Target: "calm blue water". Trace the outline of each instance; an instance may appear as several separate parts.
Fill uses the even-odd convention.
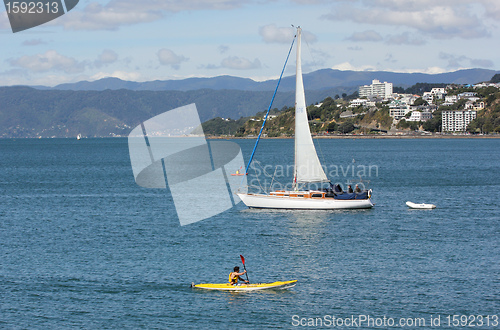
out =
[[[430,329],[429,318],[441,315],[441,328],[445,328],[445,317],[449,315],[500,315],[500,215],[498,201],[500,190],[500,140],[475,139],[367,140],[321,140],[318,152],[324,164],[336,164],[338,169],[354,165],[376,166],[378,172],[362,178],[373,190],[374,209],[353,211],[314,211],[308,212],[249,210],[241,204],[221,215],[180,228],[168,190],[142,189],[134,183],[126,139],[46,140],[0,140],[0,328],[235,328],[294,328],[294,319],[323,317],[328,314],[345,319],[362,314],[376,318],[425,318]],[[225,282],[231,269],[240,263],[239,254],[245,255],[250,280],[256,283],[298,278],[298,285],[291,290],[247,293],[208,292],[189,289],[190,282]],[[263,140],[256,157],[262,164],[285,165],[293,163],[293,140]],[[408,210],[406,200],[437,204],[436,210]],[[253,146],[253,140],[237,140],[247,158]],[[356,179],[339,173],[333,180],[341,183]],[[499,328],[491,325],[475,328]]]

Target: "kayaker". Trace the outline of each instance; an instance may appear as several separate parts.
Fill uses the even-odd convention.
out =
[[[234,271],[229,274],[229,280],[230,284],[235,285],[238,283],[238,280],[242,281],[246,283],[248,283],[250,282],[246,280],[240,277],[240,276],[245,274],[246,272],[246,270],[240,273],[239,271],[239,267],[235,265],[234,270]]]

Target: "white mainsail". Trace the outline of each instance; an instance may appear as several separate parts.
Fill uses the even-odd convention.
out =
[[[296,80],[295,143],[294,191],[284,190],[277,190],[267,194],[242,192],[236,194],[249,208],[284,209],[289,209],[312,210],[320,209],[324,210],[341,209],[359,209],[370,208],[374,205],[371,201],[371,190],[364,192],[364,196],[359,199],[357,194],[347,194],[349,198],[336,198],[337,195],[332,192],[328,192],[323,189],[317,190],[299,190],[299,184],[304,183],[325,182],[329,181],[322,167],[317,155],[310,132],[307,114],[304,89],[301,66],[301,29],[297,27],[297,57]]]
[[[322,168],[311,136],[306,108],[305,95],[302,75],[301,62],[301,29],[300,26],[297,30],[296,65],[296,93],[295,116],[295,183],[329,182]]]

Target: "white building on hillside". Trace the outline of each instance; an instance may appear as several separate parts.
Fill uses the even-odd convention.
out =
[[[423,112],[417,111],[413,111],[412,110],[411,115],[406,121],[416,121],[414,122],[423,121],[431,120],[432,116],[431,112]]]
[[[469,109],[476,110],[481,110],[485,108],[485,102],[473,102],[472,100],[468,100],[464,107],[465,110],[471,110]]]
[[[389,112],[390,116],[398,120],[405,116],[405,115],[411,111],[411,108],[409,104],[400,100],[392,100],[390,104],[389,105]]]
[[[398,107],[390,108],[389,111],[390,116],[398,120],[406,116],[406,114],[410,112],[411,111],[411,107],[407,105],[406,106],[402,106]]]
[[[372,80],[372,85],[365,85],[359,87],[359,97],[365,97],[369,98],[374,97],[379,97],[385,99],[391,98],[393,91],[393,84],[386,82],[381,83],[380,81],[375,79],[376,80]]]
[[[357,107],[361,105],[362,106],[375,106],[375,102],[367,100],[368,99],[362,99],[358,98],[350,101],[349,107]]]
[[[433,104],[433,100],[434,98],[433,94],[430,93],[432,92],[424,92],[422,96],[422,99],[426,101],[430,104]]]
[[[442,131],[455,132],[464,132],[467,128],[471,121],[475,119],[477,115],[477,111],[467,110],[460,111],[442,111]]]
[[[446,94],[445,88],[432,88],[431,92],[430,92],[433,96],[434,99],[443,99],[443,98],[447,93]]]
[[[409,108],[394,108],[390,109],[390,116],[397,120],[401,119],[401,118],[405,117],[406,114],[411,111]]]
[[[469,99],[477,96],[477,93],[475,92],[464,92],[459,94],[458,93],[458,98],[460,99],[467,98]]]
[[[421,96],[413,94],[399,94],[393,93],[392,98],[395,100],[400,102],[404,104],[413,105],[416,99],[417,99]]]
[[[349,107],[356,107],[362,105],[367,105],[365,104],[369,101],[367,99],[363,99],[357,98],[358,99],[354,99],[349,102]]]
[[[500,88],[500,83],[491,83],[486,82],[482,83],[474,85],[474,89],[478,88],[489,87],[493,87]]]
[[[446,103],[450,103],[452,104],[458,101],[458,96],[456,95],[449,95],[451,96],[447,96],[445,97],[445,101]]]

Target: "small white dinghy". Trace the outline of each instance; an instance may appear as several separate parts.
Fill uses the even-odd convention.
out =
[[[406,204],[409,207],[415,209],[432,209],[436,208],[436,205],[432,204],[428,204],[422,203],[419,204],[410,202],[411,201],[407,201]]]

